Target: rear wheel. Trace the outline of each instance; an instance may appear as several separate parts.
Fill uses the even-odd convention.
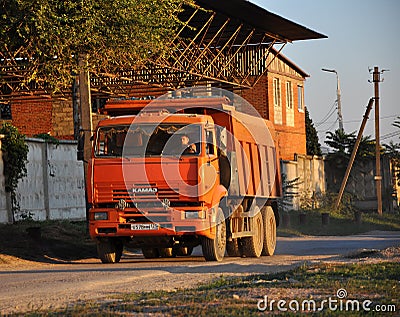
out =
[[[160,256],[157,248],[142,248],[142,250],[143,256],[147,259],[151,259],[158,258]]]
[[[249,257],[260,257],[263,250],[264,232],[263,219],[260,211],[255,216],[250,219],[251,223],[251,228],[254,233],[253,236],[247,237],[242,238],[242,244],[241,246],[243,255]]]
[[[276,222],[275,215],[271,206],[266,206],[262,208],[262,213],[264,229],[264,239],[262,255],[270,256],[273,255],[276,247]]]
[[[117,258],[116,245],[113,241],[107,240],[102,240],[97,242],[97,250],[98,256],[100,259],[102,263],[112,263],[119,262],[121,256],[118,257],[120,258]],[[122,249],[121,251],[121,255],[122,255]]]
[[[204,258],[208,261],[222,261],[226,250],[226,224],[224,215],[222,209],[218,208],[216,219],[216,224],[215,229],[216,233],[214,239],[209,239],[211,238],[204,237],[202,243],[202,250]]]

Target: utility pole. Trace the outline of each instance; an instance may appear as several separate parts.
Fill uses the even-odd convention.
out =
[[[332,69],[327,69],[323,68],[322,71],[334,73],[336,74],[337,84],[337,91],[336,89],[337,97],[337,111],[339,126],[339,130],[343,132],[344,132],[343,121],[342,111],[341,102],[341,93],[339,76],[336,70]]]
[[[376,190],[378,206],[377,209],[379,215],[382,215],[382,178],[381,174],[380,155],[380,134],[379,119],[380,115],[379,110],[379,84],[381,81],[380,76],[381,72],[379,71],[378,67],[374,67],[373,75],[373,79],[375,96],[375,139],[376,169],[375,177],[376,185]]]
[[[368,104],[364,115],[363,120],[358,133],[355,145],[354,145],[352,153],[341,185],[337,199],[335,204],[335,208],[338,209],[348,180],[354,161],[362,138],[363,132],[369,116],[369,114],[372,108],[374,99],[372,98],[371,97]]]
[[[339,78],[338,73],[335,71],[337,79],[337,99],[338,109],[338,113],[339,129],[343,132],[344,132],[343,121],[342,113],[341,100],[340,79],[339,81]]]
[[[81,56],[79,60],[79,100],[80,128],[84,135],[84,152],[85,174],[87,163],[91,156],[91,140],[90,140],[92,133],[92,115],[91,104],[90,87],[89,74],[86,68],[86,60],[84,56]]]
[[[83,134],[84,139],[83,158],[84,173],[85,189],[86,211],[86,218],[88,222],[89,216],[89,212],[87,180],[87,171],[88,163],[91,157],[91,147],[92,125],[92,110],[91,105],[90,84],[89,73],[86,67],[86,60],[85,56],[80,56],[79,61],[79,103],[80,125],[80,129]]]

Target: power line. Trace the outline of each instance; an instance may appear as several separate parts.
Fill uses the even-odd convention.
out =
[[[335,126],[338,121],[338,119],[336,119],[336,120],[328,129],[320,131],[322,133],[329,131],[331,131],[334,126]]]
[[[328,123],[328,124],[332,123],[331,121],[329,122],[326,121],[336,113],[336,109],[333,109],[328,117],[323,121],[316,124],[316,127],[319,127],[324,124]]]
[[[336,106],[337,102],[338,101],[335,101],[330,108],[327,113],[320,122],[316,123],[317,124],[321,124],[321,122],[325,122],[332,114],[331,113],[332,110],[336,110],[338,108],[333,108]]]
[[[380,117],[380,120],[383,120],[397,117],[400,115],[392,115],[388,116]],[[362,119],[360,120],[352,120],[344,121],[344,123],[358,123],[362,121]],[[327,122],[324,123],[330,124],[334,122],[332,121],[329,121]]]
[[[400,131],[394,131],[396,132],[392,132],[384,135],[379,138],[382,140],[383,140],[391,138],[395,136],[400,135]]]

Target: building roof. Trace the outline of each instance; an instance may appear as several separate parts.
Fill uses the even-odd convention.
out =
[[[268,34],[273,38],[275,37],[284,42],[289,42],[303,40],[326,38],[327,36],[307,28],[271,12],[248,1],[244,0],[197,0],[196,2],[203,7],[218,12],[222,13],[227,16],[236,19],[242,23],[253,27],[259,31]]]

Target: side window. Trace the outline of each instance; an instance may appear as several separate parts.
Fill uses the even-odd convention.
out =
[[[299,85],[297,86],[298,92],[298,109],[299,111],[303,111],[304,109],[304,97],[303,97],[304,95],[303,86]]]
[[[279,78],[273,78],[273,92],[274,112],[274,123],[276,124],[280,124],[280,126],[283,122],[282,118],[283,114],[282,113],[281,94],[281,84]]]
[[[210,130],[206,130],[206,154],[211,155],[215,154],[214,147],[214,131]]]
[[[293,96],[292,85],[290,81],[289,81],[287,82],[286,83],[286,106],[288,109],[292,109],[293,107]]]
[[[280,86],[280,82],[279,78],[274,78],[273,81],[274,100],[274,106],[276,107],[280,107],[281,105],[281,97]]]

